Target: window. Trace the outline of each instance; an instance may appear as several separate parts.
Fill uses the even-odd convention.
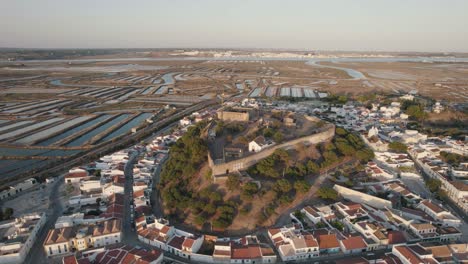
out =
[[[67,252],[67,245],[65,243],[64,248],[64,252]]]
[[[50,255],[54,254],[52,252],[52,247],[49,247],[49,255]]]
[[[61,248],[59,244],[58,249],[59,255],[61,252]]]

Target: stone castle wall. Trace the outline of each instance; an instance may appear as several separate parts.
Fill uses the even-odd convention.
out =
[[[225,121],[233,121],[248,122],[250,117],[250,116],[249,112],[242,112],[224,111],[218,111],[217,114],[218,118]]]
[[[296,144],[301,143],[312,144],[316,144],[330,140],[334,137],[335,131],[335,125],[329,124],[322,128],[322,132],[311,135],[295,139],[281,144],[275,145],[259,152],[248,156],[228,162],[224,163],[218,163],[212,160],[211,156],[208,155],[209,166],[211,167],[213,176],[217,176],[226,174],[244,169],[256,164],[261,160],[271,155],[277,149],[281,148],[288,149],[293,148]]]

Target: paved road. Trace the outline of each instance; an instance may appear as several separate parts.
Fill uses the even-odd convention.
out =
[[[60,186],[64,183],[64,178],[62,174],[57,180],[50,191],[49,201],[49,211],[47,217],[47,221],[39,232],[37,238],[30,251],[26,258],[24,263],[29,264],[39,264],[43,263],[45,264],[49,263],[43,249],[43,244],[47,236],[49,230],[54,228],[57,218],[61,216],[64,209],[61,203],[60,198],[60,194],[59,190]]]
[[[133,217],[134,212],[131,210],[130,206],[133,201],[133,170],[135,162],[139,156],[139,152],[135,150],[130,156],[128,161],[125,166],[124,171],[125,178],[124,195],[124,207],[122,229],[123,229],[122,236],[122,242],[127,243],[125,244],[130,244],[134,243],[137,238],[136,234],[132,228]]]

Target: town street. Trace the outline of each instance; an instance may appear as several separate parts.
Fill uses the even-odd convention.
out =
[[[29,264],[45,264],[50,263],[46,256],[43,248],[43,244],[47,236],[49,230],[54,228],[57,218],[62,215],[64,209],[60,199],[61,195],[59,190],[61,185],[64,184],[64,179],[63,175],[59,177],[58,176],[56,181],[52,183],[53,185],[50,191],[49,202],[49,211],[47,215],[47,219],[44,225],[39,232],[35,241],[29,253],[26,258],[24,263]]]

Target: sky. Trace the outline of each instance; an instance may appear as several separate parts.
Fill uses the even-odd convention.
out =
[[[0,9],[0,47],[31,48],[258,48],[322,50],[370,51],[403,51],[468,52],[468,0],[231,0],[28,0],[1,0]]]

